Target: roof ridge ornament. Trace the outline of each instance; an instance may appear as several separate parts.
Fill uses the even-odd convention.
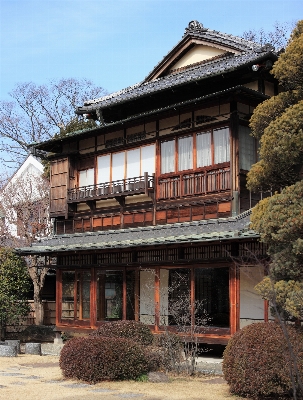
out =
[[[198,33],[207,31],[208,29],[203,26],[203,24],[196,20],[192,20],[194,21],[190,21],[187,28],[185,29],[185,33],[184,35],[191,33]]]

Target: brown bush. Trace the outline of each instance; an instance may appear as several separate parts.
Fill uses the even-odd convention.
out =
[[[135,379],[148,371],[148,363],[143,347],[130,340],[118,338],[98,337],[93,337],[74,338],[68,341],[61,351],[59,364],[65,378],[79,379],[91,383],[95,383],[104,380],[112,380]]]
[[[90,336],[99,337],[97,336],[116,338],[121,338],[130,339],[145,346],[153,344],[153,335],[151,331],[148,326],[142,323],[134,321],[128,320],[122,321],[107,322],[102,325],[96,330],[90,334]]]
[[[293,367],[286,339],[280,326],[275,323],[255,323],[244,328],[233,336],[230,340],[224,352],[223,367],[224,377],[229,385],[232,393],[256,399],[263,398],[269,396],[276,399],[280,396],[285,396],[292,395],[292,385],[290,373],[290,367]],[[289,336],[297,361],[301,378],[303,371],[303,338],[302,331],[297,331],[295,328],[288,326],[287,329]]]

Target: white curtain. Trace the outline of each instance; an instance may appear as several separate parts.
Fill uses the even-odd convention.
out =
[[[168,141],[164,142],[161,143],[161,172],[162,174],[172,172],[176,171],[175,170],[175,142],[173,139],[172,141]]]
[[[229,132],[229,128],[225,127],[227,128],[222,128],[214,130],[213,134],[214,148],[214,164],[216,164],[230,161],[230,145]]]
[[[201,167],[208,166],[212,164],[211,155],[211,132],[204,132],[206,133],[201,133],[197,134],[196,138],[197,160],[197,168]]]
[[[124,179],[125,169],[125,152],[118,152],[120,153],[116,153],[112,154],[112,181],[120,180]]]
[[[155,173],[155,144],[141,147],[141,174],[143,177],[144,172],[148,172],[149,175]]]
[[[193,167],[193,137],[191,136],[186,136],[188,137],[179,138],[178,141],[178,169],[179,171],[192,169]]]
[[[239,151],[240,165],[240,169],[246,170],[248,171],[250,170],[252,165],[256,162],[256,140],[250,135],[251,131],[252,130],[248,127],[240,126],[239,129]]]
[[[100,156],[98,157],[97,162],[98,170],[97,183],[102,183],[109,182],[110,180],[110,155],[108,154],[109,155]]]
[[[141,176],[140,169],[140,148],[136,148],[138,149],[129,150],[125,153],[127,153],[126,161],[127,165],[127,172],[126,177],[129,178],[137,177]]]
[[[94,168],[92,168],[88,169],[79,171],[79,187],[94,185]]]

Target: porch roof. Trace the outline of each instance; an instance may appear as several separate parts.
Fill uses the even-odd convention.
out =
[[[69,234],[71,235],[56,235],[39,242],[33,243],[31,247],[16,248],[16,251],[20,254],[46,254],[67,252],[126,248],[173,244],[205,242],[218,241],[224,241],[232,239],[249,239],[260,237],[255,231],[249,229],[250,215],[251,211],[249,210],[235,217],[213,219],[162,225],[114,230]]]

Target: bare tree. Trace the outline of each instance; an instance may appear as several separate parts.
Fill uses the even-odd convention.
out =
[[[284,23],[276,22],[271,30],[266,30],[262,28],[258,30],[252,30],[244,31],[242,35],[244,39],[256,42],[262,45],[269,43],[275,47],[276,49],[285,48],[287,44],[291,32],[294,28],[296,24],[296,20],[292,22],[288,22]]]
[[[149,319],[141,321],[145,323],[153,323],[153,318],[156,318],[163,332],[158,338],[160,345],[166,349],[165,356],[165,366],[178,373],[182,371],[190,375],[195,374],[197,363],[197,359],[202,351],[199,345],[197,335],[203,333],[211,321],[210,317],[205,309],[206,301],[195,300],[192,304],[190,290],[188,286],[188,276],[181,273],[176,269],[174,276],[170,283],[164,277],[164,282],[161,283],[161,276],[156,275],[156,272],[152,269],[143,269],[147,273],[143,287],[144,289],[140,295],[140,308],[144,317]],[[154,302],[155,278],[159,281],[159,286],[155,290],[159,292],[157,296],[160,300],[160,304],[156,307]]]
[[[0,101],[0,160],[8,166],[11,162],[14,167],[23,161],[28,151],[27,146],[34,142],[38,142],[50,139],[56,134],[60,133],[60,128],[64,129],[69,122],[75,118],[75,108],[89,99],[99,97],[107,93],[100,87],[96,87],[92,82],[86,79],[77,79],[71,78],[51,81],[48,85],[37,85],[31,82],[17,84],[10,94],[12,101]]]
[[[49,235],[51,228],[49,218],[49,181],[40,176],[35,174],[26,174],[10,181],[7,184],[1,191],[2,221],[1,225],[2,243],[8,247],[12,247],[29,246],[33,242]],[[34,291],[34,302],[36,314],[36,324],[39,325],[43,324],[43,307],[41,295],[46,276],[50,268],[50,261],[40,257],[30,256],[25,258],[29,274],[33,283]]]

